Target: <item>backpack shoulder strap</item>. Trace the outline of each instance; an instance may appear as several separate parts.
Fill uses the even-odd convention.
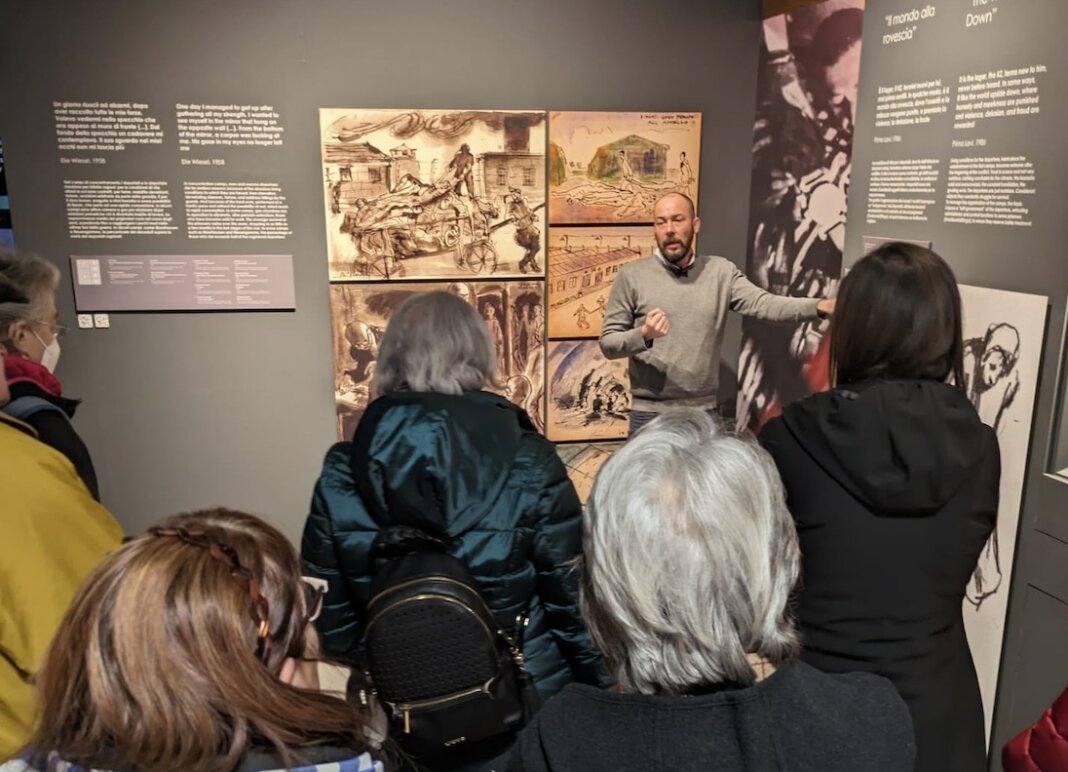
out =
[[[15,398],[1,409],[10,416],[19,420],[26,421],[35,414],[46,411],[51,411],[60,414],[65,420],[69,421],[69,417],[61,407],[41,397],[30,395]]]

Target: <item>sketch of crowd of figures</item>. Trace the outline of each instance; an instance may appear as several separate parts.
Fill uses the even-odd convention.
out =
[[[965,593],[965,626],[976,667],[986,713],[988,737],[995,695],[1019,520],[1048,302],[1046,297],[961,285],[964,344],[964,389],[983,422],[996,431],[1000,447],[1001,470],[997,525],[984,549]]]
[[[546,436],[553,441],[600,440],[623,439],[627,436],[628,416],[631,399],[625,359],[608,360],[601,354],[597,340],[550,341],[548,348],[548,403]]]
[[[676,191],[684,193],[697,202],[701,120],[701,113],[657,113],[553,112],[550,116],[549,170],[550,222],[556,224],[652,222],[654,202],[667,193]]]
[[[331,285],[331,299],[338,437],[350,440],[357,424],[371,398],[371,385],[380,342],[393,310],[405,299],[415,293],[437,290],[453,292],[476,308],[485,321],[497,350],[500,388],[489,387],[524,408],[537,428],[544,432],[544,338],[543,321],[544,287],[541,282],[522,281],[518,282],[457,282],[382,284],[338,283]]]
[[[396,279],[474,279],[543,274],[543,237],[540,211],[545,205],[545,112],[321,109],[320,117],[330,280],[377,281]]]
[[[585,338],[599,335],[612,282],[622,265],[652,253],[655,248],[655,239],[651,226],[615,226],[576,228],[555,226],[550,229],[548,244],[548,325],[550,338]]]

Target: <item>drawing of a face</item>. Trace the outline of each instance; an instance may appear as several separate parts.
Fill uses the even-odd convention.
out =
[[[470,304],[472,303],[472,295],[471,290],[465,283],[454,283],[449,285],[448,291]]]
[[[860,65],[861,45],[858,40],[848,47],[839,59],[825,69],[824,78],[833,103],[837,105],[843,101],[848,100],[851,110],[851,119],[855,124]]]
[[[980,360],[980,377],[984,389],[991,387],[1011,371],[1017,359],[1019,350],[1019,335],[1013,326],[1005,324],[1000,324],[989,330],[983,353]]]
[[[686,199],[676,194],[669,194],[658,201],[654,208],[654,229],[656,241],[662,255],[673,264],[678,264],[690,255],[694,238],[700,228],[700,220],[694,216]]]
[[[349,342],[352,349],[358,351],[370,351],[377,354],[377,347],[375,337],[370,327],[366,324],[355,319],[347,325],[344,332],[345,338]]]
[[[981,375],[984,386],[988,387],[993,385],[1005,375],[1007,371],[1006,362],[1007,358],[1005,352],[998,348],[987,349],[981,359]]]

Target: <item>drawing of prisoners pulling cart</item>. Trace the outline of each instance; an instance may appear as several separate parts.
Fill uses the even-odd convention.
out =
[[[533,218],[532,210],[526,209],[524,202],[513,200],[517,194],[515,190],[506,198],[510,216],[499,222],[493,223],[500,213],[497,205],[468,191],[466,195],[459,192],[464,181],[448,173],[432,184],[423,184],[410,175],[405,176],[395,190],[372,199],[358,199],[345,212],[339,231],[350,236],[355,247],[353,270],[358,275],[389,279],[405,275],[404,261],[412,258],[451,254],[456,267],[475,273],[496,273],[499,257],[491,236],[497,229],[517,222],[517,232],[537,237],[538,231],[527,222]],[[517,204],[524,209],[526,226],[522,231],[516,213]]]

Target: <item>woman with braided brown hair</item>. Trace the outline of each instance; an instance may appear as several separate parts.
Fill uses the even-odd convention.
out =
[[[35,732],[21,758],[0,767],[3,772],[89,769],[164,772],[183,770],[335,770],[339,772],[383,772],[383,765],[371,756],[365,716],[345,701],[316,690],[301,668],[318,646],[312,621],[321,607],[322,592],[302,580],[298,555],[280,532],[251,515],[220,509],[172,517],[110,554],[85,581],[61,625],[38,678],[40,713]]]

